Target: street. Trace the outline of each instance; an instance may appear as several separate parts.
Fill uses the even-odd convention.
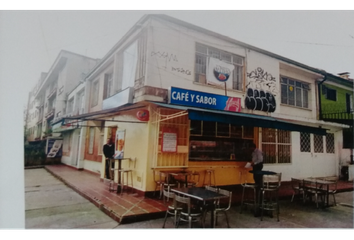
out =
[[[26,169],[25,173],[26,229],[130,229],[134,228],[139,229],[161,229],[164,219],[162,218],[126,224],[120,224],[109,217],[86,199],[57,179],[43,168],[37,169]],[[314,204],[307,204],[303,205],[301,201],[293,202],[289,200],[281,200],[280,205],[280,220],[278,223],[275,217],[265,216],[262,222],[259,218],[255,218],[249,209],[240,214],[240,208],[239,203],[232,207],[228,212],[231,228],[260,228],[258,229],[267,228],[273,229],[286,228],[316,228],[353,229],[353,191],[349,192],[342,192],[336,194],[337,205],[326,209],[317,209]],[[218,219],[217,228],[226,228],[225,216],[222,213]],[[167,218],[166,228],[174,228],[171,218]],[[179,228],[187,228],[187,224],[182,224]],[[207,218],[206,222],[208,227],[209,218]]]

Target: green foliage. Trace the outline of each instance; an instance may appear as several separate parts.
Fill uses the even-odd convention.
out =
[[[42,141],[36,144],[25,144],[24,147],[24,158],[25,166],[29,166],[42,165],[45,163],[46,156],[45,151],[46,141]]]

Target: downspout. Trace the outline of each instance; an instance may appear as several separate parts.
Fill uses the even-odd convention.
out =
[[[321,85],[327,80],[327,76],[325,73],[324,76],[323,80],[319,83],[318,84],[318,99],[319,107],[318,105],[319,109],[319,119],[322,120],[321,118],[322,114],[321,99]]]

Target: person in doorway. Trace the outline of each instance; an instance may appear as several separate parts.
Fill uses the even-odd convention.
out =
[[[115,152],[115,148],[113,142],[111,138],[109,138],[108,137],[106,145],[105,143],[103,147],[103,152],[106,159],[105,170],[105,174],[107,179],[112,179],[113,175],[112,177],[110,173],[110,168],[113,168],[114,166],[113,156]]]
[[[255,183],[259,186],[260,186],[262,179],[262,175],[260,174],[255,174],[255,172],[260,171],[263,169],[263,152],[255,146],[257,145],[253,143],[251,144],[252,154],[252,161],[251,163],[253,167],[253,176]]]

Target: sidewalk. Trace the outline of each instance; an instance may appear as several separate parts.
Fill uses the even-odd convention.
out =
[[[166,208],[163,203],[163,201],[156,198],[150,198],[131,193],[118,194],[115,192],[110,192],[106,183],[100,181],[99,175],[84,170],[82,171],[63,165],[46,165],[45,169],[61,180],[67,185],[76,191],[81,195],[90,201],[110,217],[122,224],[154,219],[159,218],[163,218],[165,214]],[[283,182],[279,194],[281,199],[291,198],[292,194],[291,186],[289,182]],[[353,191],[353,182],[339,181],[338,184],[338,192]],[[241,188],[237,187],[231,189],[233,193],[233,205],[239,205],[241,194]]]

